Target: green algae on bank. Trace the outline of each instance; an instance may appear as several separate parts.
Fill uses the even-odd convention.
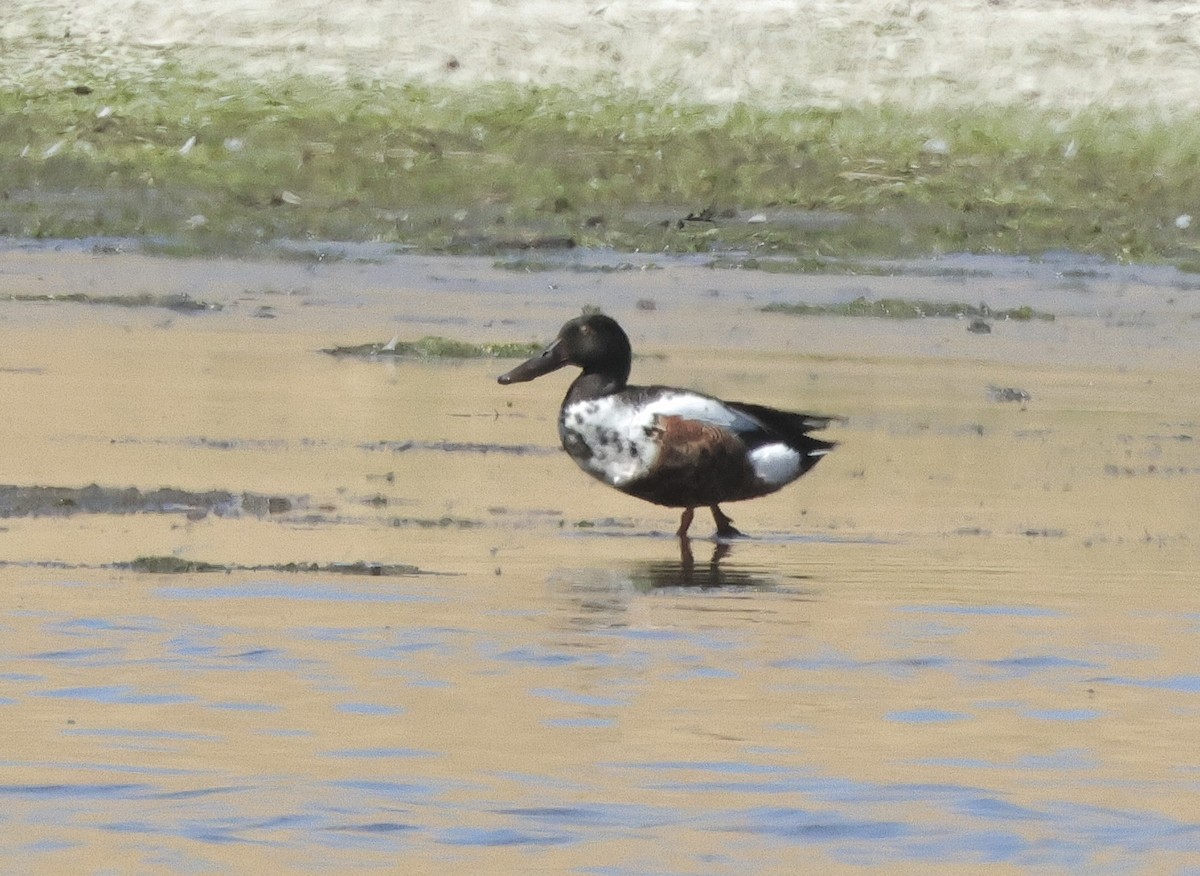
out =
[[[226,573],[243,571],[258,572],[266,571],[296,573],[330,573],[350,575],[396,577],[422,574],[422,570],[414,565],[406,564],[362,562],[338,563],[296,562],[251,565],[214,563],[196,560],[189,560],[169,555],[139,556],[128,563],[115,563],[115,567],[143,573],[162,574],[189,574],[213,572],[222,572]]]
[[[686,104],[638,93],[583,94],[566,89],[489,85],[467,91],[372,81],[332,84],[317,77],[240,82],[166,62],[150,77],[126,82],[117,71],[65,70],[61,88],[32,79],[0,93],[0,234],[14,237],[61,238],[100,235],[154,239],[165,252],[236,255],[278,240],[374,241],[420,251],[499,254],[531,243],[647,252],[793,254],[812,259],[970,252],[1036,253],[1063,248],[1125,260],[1196,260],[1200,245],[1189,214],[1200,201],[1200,114],[1096,109],[1071,111],[1024,106],[910,109],[894,105],[774,109]]]
[[[455,340],[439,336],[427,336],[415,341],[404,341],[394,338],[389,341],[325,348],[320,351],[338,357],[379,358],[463,359],[486,358],[528,358],[542,351],[544,345],[535,343],[504,342],[479,344]]]
[[[580,274],[605,274],[638,271],[660,270],[661,266],[652,262],[641,264],[624,261],[611,264],[594,264],[583,262],[566,262],[561,260],[547,259],[508,258],[496,260],[493,264],[495,269],[523,273],[532,273],[562,271]]]
[[[871,299],[861,296],[849,302],[829,304],[787,303],[771,303],[759,309],[769,313],[781,313],[799,316],[840,316],[897,319],[942,318],[985,318],[998,320],[1029,321],[1033,320],[1054,321],[1054,314],[1036,310],[1027,305],[1005,309],[993,309],[985,303],[971,305],[960,302],[937,302],[918,299],[887,298]]]
[[[223,310],[223,304],[197,300],[185,294],[156,295],[145,293],[134,295],[93,295],[86,293],[45,294],[41,293],[15,293],[0,299],[20,303],[70,303],[131,308],[162,308],[181,313],[192,313]]]
[[[889,271],[882,266],[841,259],[833,259],[821,257],[786,257],[764,258],[721,256],[711,260],[706,264],[710,268],[720,270],[753,270],[777,274],[836,274],[885,276]]]
[[[284,496],[222,490],[197,492],[168,487],[146,490],[134,487],[116,488],[93,484],[80,488],[36,485],[32,486],[0,484],[0,518],[17,518],[82,514],[140,514],[145,513],[182,514],[199,519],[211,513],[219,517],[234,517],[245,515],[256,517],[272,517],[306,507],[307,498],[298,496]]]

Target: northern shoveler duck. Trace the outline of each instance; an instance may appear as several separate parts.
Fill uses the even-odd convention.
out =
[[[519,365],[497,379],[503,385],[528,381],[571,364],[583,369],[568,390],[561,407],[557,426],[564,449],[585,472],[625,493],[659,505],[684,509],[677,535],[685,539],[696,508],[707,506],[715,519],[718,537],[741,536],[719,504],[772,494],[810,469],[836,445],[810,436],[811,431],[825,427],[834,418],[782,411],[759,405],[725,401],[693,391],[662,386],[628,386],[632,355],[630,341],[621,326],[609,316],[594,314],[569,320],[553,342],[539,355]]]

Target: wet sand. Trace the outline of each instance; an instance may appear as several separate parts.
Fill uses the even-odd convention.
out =
[[[211,262],[19,247],[0,252],[0,455],[1,717],[5,725],[3,858],[14,871],[292,871],[746,873],[1185,872],[1200,854],[1196,801],[1198,489],[1200,485],[1200,301],[1188,274],[1075,261],[955,260],[907,265],[895,277],[784,276],[659,260],[654,271],[513,273],[480,259],[388,257],[369,262]],[[624,322],[635,343],[634,380],[685,385],[730,398],[847,416],[832,435],[842,446],[798,484],[772,497],[726,508],[750,537],[713,563],[714,543],[696,538],[689,563],[672,535],[678,516],[593,484],[556,447],[554,420],[566,375],[506,389],[494,383],[506,361],[373,361],[325,356],[326,347],[436,334],[482,343],[545,339],[588,303]],[[845,302],[863,294],[1033,307],[1055,314],[1053,322],[995,322],[989,335],[968,333],[966,321],[799,318],[757,310],[768,302]],[[7,298],[79,294],[181,296],[221,306],[198,311]],[[230,570],[152,574],[128,565],[140,557],[176,557]],[[385,575],[347,575],[333,565],[378,564]],[[990,388],[1022,389],[1030,399],[1006,402]]]

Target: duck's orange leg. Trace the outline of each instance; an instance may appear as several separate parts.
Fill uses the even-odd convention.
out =
[[[694,508],[688,507],[682,513],[680,526],[676,533],[677,537],[682,539],[687,537],[687,533],[693,520],[694,512]]]
[[[723,513],[717,504],[712,504],[710,509],[717,526],[717,536],[726,538],[737,537],[742,537],[744,534],[732,526],[732,519]]]

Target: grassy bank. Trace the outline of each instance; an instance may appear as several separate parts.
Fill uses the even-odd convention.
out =
[[[375,240],[431,251],[493,252],[517,247],[602,246],[649,251],[748,251],[825,257],[906,256],[957,251],[1029,253],[1065,248],[1125,260],[1175,260],[1187,266],[1197,260],[1200,226],[1178,218],[1200,210],[1200,116],[1151,117],[1131,111],[1073,113],[1023,108],[909,112],[897,107],[781,111],[662,104],[620,95],[603,100],[561,92],[499,86],[467,92],[363,83],[335,87],[318,80],[230,88],[228,81],[167,66],[142,82],[90,81],[82,74],[52,87],[7,90],[0,98],[0,234],[25,237],[138,236],[172,252],[233,253],[276,239]]]

